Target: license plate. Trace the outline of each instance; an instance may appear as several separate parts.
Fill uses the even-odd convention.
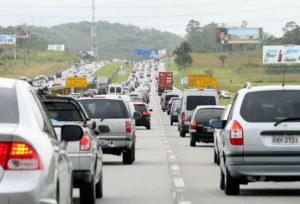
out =
[[[214,129],[209,127],[205,130],[207,130],[207,132],[214,132]]]
[[[299,144],[299,136],[274,136],[272,141],[274,145],[275,144],[281,144],[285,145],[286,143],[286,145],[291,144]]]
[[[112,142],[111,141],[103,140],[97,140],[99,141],[99,145],[104,146],[110,145]]]

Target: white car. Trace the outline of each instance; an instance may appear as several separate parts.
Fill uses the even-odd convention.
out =
[[[219,98],[222,99],[231,99],[232,97],[232,95],[229,91],[223,90],[222,89],[219,95]]]

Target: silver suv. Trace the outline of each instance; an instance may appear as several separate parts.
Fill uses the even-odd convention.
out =
[[[70,97],[54,97],[49,96],[41,98],[46,108],[51,121],[57,135],[60,137],[61,129],[63,125],[80,125],[84,134],[83,138],[79,141],[73,142],[69,142],[67,146],[67,152],[73,164],[73,186],[80,189],[80,203],[94,204],[96,202],[96,198],[102,198],[103,194],[103,171],[102,167],[103,155],[102,150],[98,143],[92,123],[87,116],[80,104],[74,99]]]
[[[105,133],[97,136],[99,143],[102,148],[104,154],[123,155],[123,164],[132,164],[135,159],[135,143],[136,139],[135,128],[135,119],[139,119],[141,116],[141,114],[137,112],[131,113],[129,105],[122,96],[110,95],[99,95],[92,98],[82,98],[78,100],[81,103],[88,115],[91,120],[96,122],[99,132],[103,132],[108,127],[109,130]]]
[[[249,86],[239,91],[234,100],[227,120],[217,120],[211,121],[211,127],[220,129],[224,129],[222,139],[220,150],[220,158],[221,174],[220,187],[225,190],[226,195],[235,195],[240,193],[240,184],[248,184],[248,182],[265,181],[300,181],[300,96],[300,86],[275,86],[251,87]]]

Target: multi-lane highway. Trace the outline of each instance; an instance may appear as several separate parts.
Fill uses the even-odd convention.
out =
[[[161,110],[159,97],[155,91],[155,86],[153,83],[151,93],[151,101],[149,105],[153,110],[151,122],[152,122],[152,130],[147,130],[143,127],[137,127],[136,162],[132,165],[123,165],[121,157],[104,155],[104,196],[101,200],[97,200],[97,203],[108,204],[150,204],[154,203],[161,204],[177,203],[184,204],[196,203],[211,204],[219,203],[230,204],[236,203],[263,204],[270,203],[274,204],[291,203],[298,203],[300,194],[300,183],[255,183],[241,187],[241,194],[238,196],[227,196],[219,188],[220,170],[218,166],[213,163],[213,144],[199,144],[193,148],[189,146],[189,135],[185,138],[180,138],[177,129],[177,124],[170,126],[169,116]],[[80,202],[75,198],[75,204]],[[75,197],[79,195],[75,192]]]

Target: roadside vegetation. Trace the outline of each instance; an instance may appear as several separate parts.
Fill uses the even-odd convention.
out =
[[[132,66],[128,65],[124,65],[125,75],[121,75],[117,74],[112,80],[112,83],[119,83],[123,82],[127,80],[132,70]]]
[[[44,51],[30,50],[17,50],[17,60],[13,60],[13,50],[5,49],[0,54],[0,77],[18,78],[22,76],[27,76],[25,77],[33,78],[39,75],[45,75],[49,76],[53,75],[58,71],[62,71],[73,65],[74,61],[80,60],[79,57],[67,52]]]

